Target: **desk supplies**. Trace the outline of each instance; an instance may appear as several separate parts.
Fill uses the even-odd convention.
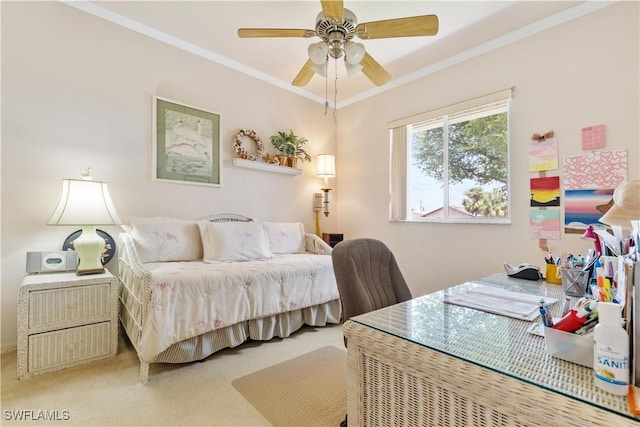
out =
[[[560,284],[562,283],[560,275],[558,273],[558,265],[556,264],[551,264],[547,263],[546,265],[545,278],[546,282],[554,284]]]
[[[571,308],[571,299],[570,297],[565,295],[563,302],[562,309],[562,315],[563,317],[568,314]]]
[[[545,263],[548,264],[555,264],[555,261],[551,252],[549,252],[547,256],[545,258]]]
[[[589,279],[589,272],[582,269],[577,269],[560,267],[559,269],[561,276],[561,280],[563,291],[566,295],[580,297],[585,295],[587,290]]]
[[[515,267],[503,262],[503,264],[505,271],[508,276],[522,279],[531,280],[539,280],[543,278],[539,268],[533,264],[525,263],[519,265]]]
[[[539,303],[539,310],[543,324],[546,327],[553,327],[554,323],[550,312],[548,304],[543,300],[545,299],[541,299]]]
[[[631,413],[636,416],[640,416],[640,402],[638,401],[640,398],[640,391],[636,391],[636,386],[629,384],[628,399],[629,406]]]
[[[568,261],[562,264],[559,269],[561,275],[563,290],[566,295],[575,296],[584,296],[587,292],[590,278],[594,276],[594,270],[599,262],[600,256],[597,254],[591,258],[580,268],[573,268],[573,263],[569,260],[574,258],[571,254],[567,258]]]
[[[566,332],[572,333],[579,329],[582,325],[586,323],[588,319],[588,316],[580,317],[576,310],[570,310],[567,314],[560,319],[557,323],[551,325],[554,329]]]
[[[594,360],[593,355],[594,348],[593,339],[593,334],[579,335],[573,333],[565,332],[552,328],[543,327],[546,350],[548,354],[554,357],[588,367],[592,369]]]
[[[577,329],[574,333],[578,335],[585,335],[591,332],[597,324],[598,322],[598,318],[596,317],[590,317],[581,327]]]
[[[591,318],[596,317],[595,314],[597,310],[597,302],[593,300],[584,297],[579,300],[575,309],[569,309],[567,314],[563,315],[561,319],[553,325],[553,328],[562,331],[571,333],[575,332],[588,322]]]

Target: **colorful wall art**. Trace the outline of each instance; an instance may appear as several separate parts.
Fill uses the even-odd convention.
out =
[[[550,177],[530,178],[530,192],[531,196],[530,203],[530,207],[539,207],[560,206],[560,181],[558,176]]]
[[[591,126],[582,128],[582,150],[588,150],[600,148],[605,148],[605,125],[598,125],[596,126]]]
[[[531,235],[531,239],[539,239],[560,240],[560,213],[559,209],[530,209],[530,217],[529,219]]]
[[[588,153],[565,157],[563,162],[564,184],[564,189],[592,189],[615,188],[622,182],[626,180],[627,174],[627,150],[614,150],[612,151],[607,151]]]
[[[565,189],[565,217],[564,221],[565,229],[565,233],[577,233],[582,234],[589,225],[600,228],[604,225],[598,222],[603,213],[597,207],[607,205],[611,200],[615,189],[611,188],[609,189],[587,189],[577,190]]]
[[[531,141],[529,144],[528,151],[529,171],[533,172],[558,169],[558,147],[557,140],[554,138],[537,141]]]
[[[595,227],[604,227],[598,220],[606,210],[605,206],[611,202],[613,191],[620,183],[625,181],[627,176],[627,150],[609,150],[611,151],[594,152],[565,157],[563,163],[565,198],[565,233],[583,233],[589,224]]]

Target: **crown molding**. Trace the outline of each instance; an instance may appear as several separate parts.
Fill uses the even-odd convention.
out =
[[[620,0],[612,0],[594,1],[590,0],[551,16],[506,34],[483,43],[391,81],[383,86],[372,89],[341,101],[336,104],[337,109],[347,106],[424,77],[509,44],[516,42],[554,27],[596,11],[615,3]],[[139,33],[234,70],[324,105],[326,100],[322,97],[281,80],[239,62],[153,28],[108,10],[90,1],[78,1],[60,0],[62,3]]]
[[[381,87],[376,88],[344,100],[336,105],[338,109],[360,101],[396,87],[401,86],[470,59],[515,42],[519,41],[557,26],[601,9],[615,3],[620,0],[605,0],[603,1],[586,1],[579,5],[556,14],[506,34],[483,43],[408,74],[393,80]]]

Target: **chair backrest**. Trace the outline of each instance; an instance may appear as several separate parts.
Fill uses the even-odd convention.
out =
[[[337,244],[332,251],[332,261],[343,309],[343,319],[347,320],[352,317],[411,299],[411,293],[404,279],[393,254],[383,242],[374,239],[363,238],[343,241]]]

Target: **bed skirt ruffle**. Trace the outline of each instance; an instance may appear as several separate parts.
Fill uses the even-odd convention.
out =
[[[152,363],[183,363],[201,360],[222,349],[235,347],[250,339],[265,341],[276,337],[285,338],[305,325],[316,326],[324,326],[328,323],[335,324],[340,323],[341,313],[341,305],[340,300],[333,300],[325,303],[260,319],[251,320],[213,331],[176,343],[158,355]]]

